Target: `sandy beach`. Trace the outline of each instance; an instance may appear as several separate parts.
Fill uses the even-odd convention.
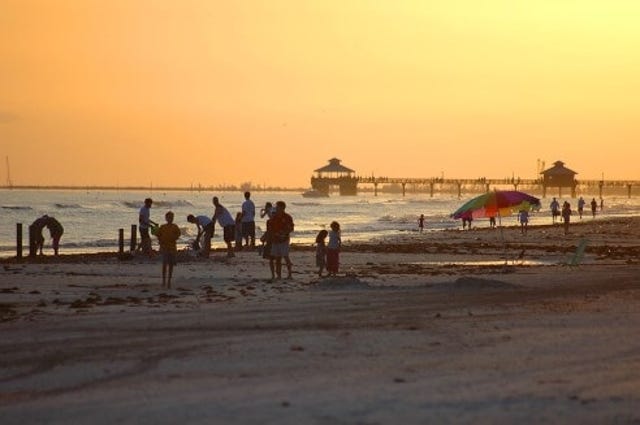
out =
[[[561,226],[531,226],[526,236],[518,228],[458,230],[418,233],[364,243],[345,243],[341,258],[341,277],[318,279],[311,245],[293,248],[294,279],[268,282],[268,265],[255,251],[241,252],[229,260],[220,249],[207,261],[183,256],[175,271],[174,290],[160,288],[160,259],[119,260],[112,254],[78,255],[39,258],[20,262],[10,259],[0,262],[0,346],[0,413],[3,424],[60,423],[380,424],[449,423],[640,423],[640,217],[581,221],[565,237]],[[580,243],[586,246],[584,257],[574,257]]]

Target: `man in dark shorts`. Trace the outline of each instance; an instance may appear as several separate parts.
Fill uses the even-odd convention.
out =
[[[213,226],[213,233],[215,233],[215,222],[217,221],[219,225],[223,228],[223,238],[227,246],[227,257],[234,257],[235,255],[233,251],[232,242],[235,241],[235,220],[226,208],[220,204],[218,197],[213,197],[212,202],[215,208],[214,214],[212,218]]]
[[[245,240],[245,246],[255,247],[255,205],[250,198],[251,194],[248,191],[244,193],[245,200],[242,205],[242,235]]]
[[[292,264],[289,257],[290,239],[290,235],[294,228],[294,224],[291,216],[285,212],[286,206],[285,201],[278,201],[276,204],[276,211],[271,220],[272,234],[272,239],[271,256],[275,259],[276,277],[281,279],[282,259],[284,257],[286,266],[288,271],[288,279],[292,278]]]
[[[37,219],[29,226],[30,246],[30,255],[36,255],[39,251],[39,255],[43,255],[43,251],[44,239],[42,232],[44,228],[47,224],[49,218],[46,214]]]

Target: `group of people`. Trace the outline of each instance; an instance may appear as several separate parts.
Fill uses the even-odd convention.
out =
[[[318,268],[318,273],[319,277],[323,277],[323,272],[326,268],[328,276],[336,276],[339,269],[339,258],[341,246],[342,246],[340,224],[334,220],[330,225],[330,231],[323,229],[317,234],[316,241],[316,265]]]
[[[243,194],[245,199],[242,205],[242,211],[237,213],[235,220],[228,209],[222,205],[218,197],[213,197],[214,212],[212,217],[190,214],[186,217],[188,222],[196,225],[197,235],[193,245],[200,255],[208,258],[211,250],[211,240],[215,233],[216,222],[222,230],[223,238],[226,245],[228,257],[235,257],[234,250],[240,250],[244,247],[254,247],[256,239],[255,217],[256,213],[255,205],[251,199],[251,193],[247,191]],[[260,213],[261,218],[267,217],[266,230],[260,239],[263,243],[262,256],[269,260],[272,279],[282,278],[282,264],[283,258],[287,269],[287,277],[292,278],[292,263],[289,257],[290,236],[294,229],[293,218],[285,212],[286,206],[285,201],[277,201],[275,207],[268,201]],[[174,213],[170,211],[165,214],[165,224],[159,226],[150,217],[150,212],[153,202],[151,198],[146,198],[139,212],[139,228],[141,239],[139,248],[146,254],[151,255],[152,251],[150,233],[155,235],[158,239],[162,256],[162,270],[163,286],[171,287],[171,281],[177,254],[177,241],[180,236],[180,229],[174,222]]]
[[[52,242],[52,247],[56,256],[59,254],[59,248],[60,240],[64,232],[64,229],[60,222],[53,217],[45,214],[34,221],[29,228],[30,244],[30,251],[35,254],[43,255],[44,238],[43,233],[44,227],[48,228]]]

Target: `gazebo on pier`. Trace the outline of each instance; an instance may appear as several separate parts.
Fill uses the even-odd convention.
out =
[[[342,160],[335,158],[328,160],[329,164],[314,171],[315,175],[311,177],[311,185],[313,189],[328,194],[330,190],[331,186],[338,186],[340,195],[343,196],[350,196],[357,195],[357,185],[358,181],[355,175],[355,171],[340,164]]]
[[[562,195],[562,188],[565,187],[571,188],[571,196],[575,199],[577,182],[574,176],[578,173],[565,167],[563,161],[555,161],[553,167],[550,168],[541,172],[543,176],[542,181],[543,193],[543,197],[546,197],[546,192],[548,187],[558,187],[560,198]]]

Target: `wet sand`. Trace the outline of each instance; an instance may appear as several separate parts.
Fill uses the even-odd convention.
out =
[[[120,262],[111,254],[47,257],[21,263],[6,259],[0,263],[0,329],[2,333],[0,364],[0,412],[3,423],[268,423],[369,424],[424,423],[640,423],[640,243],[638,218],[582,221],[565,237],[560,226],[532,226],[524,237],[517,228],[415,233],[365,244],[345,244],[340,278],[317,278],[312,247],[296,247],[292,253],[295,279],[268,282],[268,265],[254,252],[243,252],[228,260],[218,251],[211,260],[192,260],[185,256],[175,271],[174,290],[160,289],[159,261],[136,258]],[[589,240],[579,266],[567,266],[582,239]]]

